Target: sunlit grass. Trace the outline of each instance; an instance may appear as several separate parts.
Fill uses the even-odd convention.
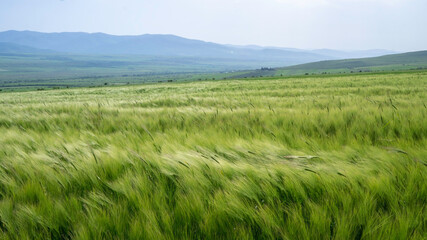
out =
[[[425,239],[427,230],[427,140],[427,73],[369,75],[321,78],[299,78],[279,80],[243,80],[161,84],[155,85],[56,90],[50,92],[0,93],[0,239],[108,239],[112,238],[131,239],[187,238],[206,239],[278,239]]]

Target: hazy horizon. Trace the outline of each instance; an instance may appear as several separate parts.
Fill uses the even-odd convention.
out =
[[[16,30],[21,31],[25,30],[43,32],[75,32],[102,33],[117,35],[166,34],[223,44],[268,46],[303,49],[328,49],[351,50],[385,49],[401,52],[423,50],[427,49],[427,33],[423,26],[427,21],[427,1],[415,0],[298,0],[234,0],[230,1],[220,0],[192,0],[174,1],[170,0],[148,1],[126,0],[118,2],[110,0],[93,0],[89,1],[79,0],[41,0],[36,3],[29,0],[5,0],[0,9],[0,31]]]

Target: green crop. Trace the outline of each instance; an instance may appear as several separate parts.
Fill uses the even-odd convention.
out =
[[[13,93],[0,93],[0,239],[271,239],[427,239],[427,72],[397,74],[337,76],[329,77],[215,81],[74,89]]]

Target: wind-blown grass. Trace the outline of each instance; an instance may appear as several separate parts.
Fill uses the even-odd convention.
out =
[[[427,140],[427,73],[349,76],[343,77],[177,83],[150,85],[0,94],[0,239],[164,239],[329,239],[425,239],[427,231]]]

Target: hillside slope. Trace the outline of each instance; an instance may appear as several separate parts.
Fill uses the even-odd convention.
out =
[[[379,71],[402,70],[418,69],[427,67],[427,51],[418,51],[416,52],[411,52],[399,54],[392,54],[379,57],[354,59],[338,60],[323,61],[304,64],[292,66],[276,69],[276,73],[289,75],[309,73],[322,73],[326,72],[331,73],[358,71],[364,72],[365,71]]]

